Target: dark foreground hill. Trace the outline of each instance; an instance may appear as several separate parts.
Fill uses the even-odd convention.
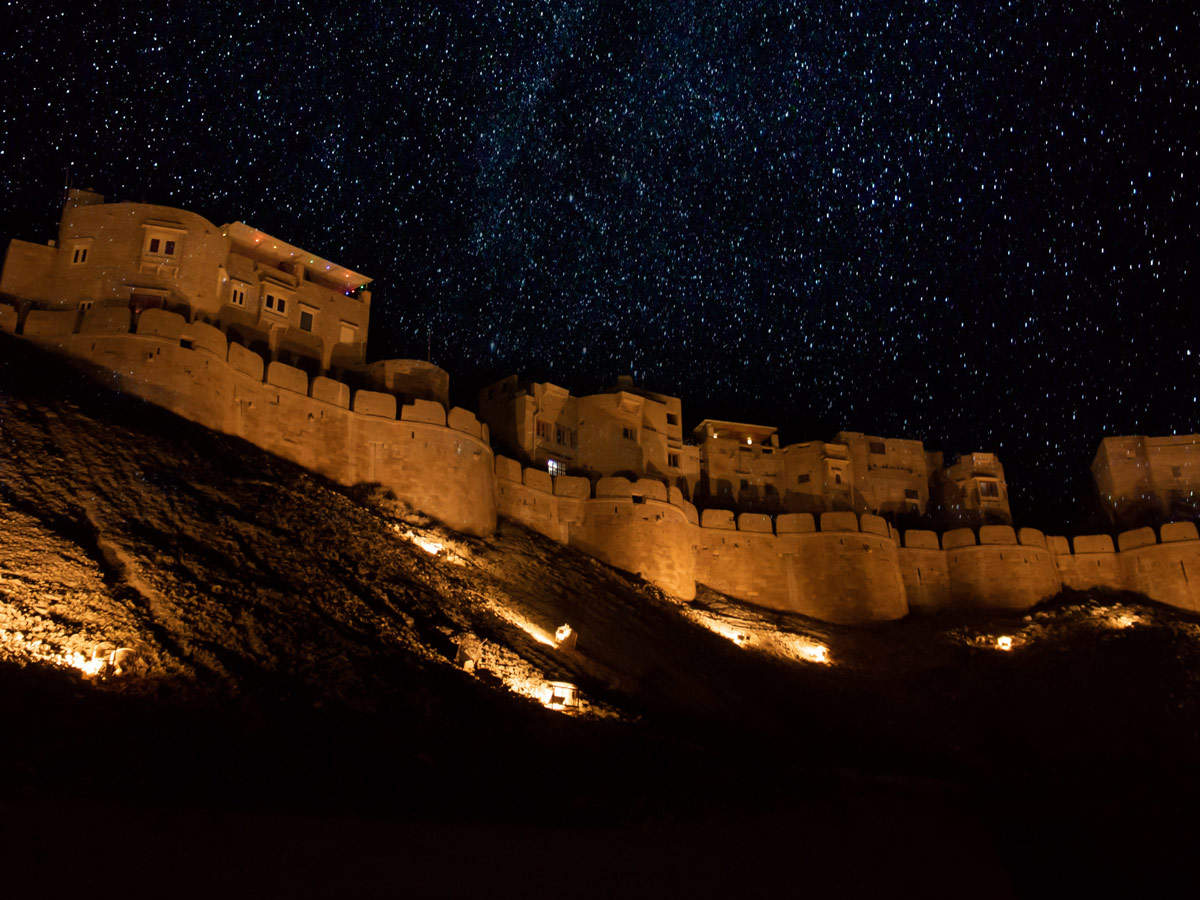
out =
[[[345,490],[266,454],[91,383],[53,359],[0,336],[0,760],[8,774],[1,841],[8,875],[52,890],[121,883],[121,891],[351,897],[375,890],[447,894],[514,893],[749,895],[774,887],[819,895],[1005,896],[1076,891],[1083,883],[1161,885],[1187,872],[1194,842],[1200,747],[1200,627],[1193,619],[1119,595],[1060,597],[1028,617],[913,620],[860,632],[742,607],[708,591],[686,606],[636,580],[509,524],[485,541],[452,534],[367,485]],[[590,707],[571,716],[539,704],[549,680],[578,684]],[[577,639],[558,646],[554,631],[567,623]]]

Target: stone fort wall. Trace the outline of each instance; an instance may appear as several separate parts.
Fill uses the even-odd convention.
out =
[[[0,304],[0,329],[70,357],[109,384],[213,429],[240,437],[341,483],[376,482],[453,528],[479,536],[493,532],[499,514],[648,581],[680,599],[691,599],[699,583],[757,605],[851,626],[886,621],[914,612],[972,609],[1022,611],[1066,588],[1128,590],[1191,612],[1200,612],[1200,535],[1189,521],[1124,532],[1115,541],[1109,536],[1048,537],[1033,529],[992,526],[935,533],[917,530],[898,533],[879,517],[846,513],[760,515],[709,509],[701,514],[680,492],[653,479],[555,477],[491,452],[487,430],[470,412],[427,400],[399,403],[396,394],[366,391],[277,362],[270,363],[213,327],[163,310],[148,309],[135,318],[128,308],[28,312],[20,328],[16,309]]]
[[[861,625],[901,618],[909,612],[932,613],[948,610],[1023,611],[1067,588],[1128,590],[1191,612],[1200,612],[1200,537],[1192,522],[1163,525],[1160,537],[1149,527],[1119,534],[1115,548],[1111,536],[1048,537],[1034,529],[998,525],[955,529],[940,535],[926,530],[895,531],[883,518],[846,512],[770,516],[709,509],[701,513],[678,492],[653,479],[601,478],[593,490],[587,478],[557,476],[496,456],[497,512],[565,544],[575,546],[613,566],[638,575],[681,599],[693,598],[698,583],[759,606],[806,615],[838,624]]]
[[[243,439],[343,484],[378,482],[400,498],[460,531],[483,536],[495,530],[494,462],[485,428],[471,412],[423,399],[400,405],[395,394],[351,389],[348,385],[277,362],[265,363],[262,356],[227,338],[218,328],[199,322],[188,323],[180,314],[148,308],[135,319],[128,308],[98,307],[85,311],[30,310],[24,319],[22,335],[33,343],[72,358],[109,385],[163,407],[197,423]],[[16,312],[0,304],[0,331],[16,331]]]

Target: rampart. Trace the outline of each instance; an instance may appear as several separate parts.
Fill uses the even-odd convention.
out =
[[[33,343],[69,357],[109,385],[163,407],[199,424],[242,438],[343,484],[377,482],[405,501],[461,531],[480,536],[495,530],[494,463],[485,427],[470,412],[420,398],[404,404],[394,394],[352,389],[346,384],[278,362],[270,362],[212,326],[161,309],[147,309],[135,318],[129,308],[98,307],[85,311],[30,310],[20,332]],[[0,316],[0,329],[15,332],[18,318],[11,311]]]
[[[83,311],[18,310],[0,303],[0,329],[64,355],[106,383],[216,430],[240,437],[341,483],[376,482],[453,528],[481,536],[492,532],[499,514],[656,585],[680,599],[692,599],[699,583],[753,604],[842,624],[860,625],[946,610],[1022,611],[1066,588],[1127,590],[1190,612],[1200,612],[1200,537],[1190,521],[1128,531],[1117,535],[1051,536],[1006,525],[897,533],[880,517],[843,512],[766,515],[697,508],[657,479],[559,477],[492,453],[487,429],[472,413],[431,400],[360,389],[265,358],[214,327],[165,310],[98,307]]]
[[[849,512],[767,515],[708,509],[701,513],[678,492],[653,479],[600,478],[593,487],[587,478],[558,476],[496,456],[497,513],[621,569],[632,572],[683,599],[692,598],[699,583],[749,603],[851,626],[898,619],[908,614],[960,610],[1022,612],[1068,588],[1129,590],[1188,611],[1200,610],[1200,540],[1191,522],[1163,526],[1161,542],[1149,527],[1119,535],[1117,548],[1108,536],[1076,537],[1074,552],[1064,537],[1047,537],[1037,530],[999,525],[955,529],[944,534],[918,530],[895,532],[883,518]]]

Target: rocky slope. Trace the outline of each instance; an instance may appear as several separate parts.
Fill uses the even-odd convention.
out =
[[[576,880],[578,857],[621,860],[649,886],[671,859],[671,886],[716,893],[803,876],[811,886],[885,891],[899,878],[921,879],[926,895],[1049,893],[1102,866],[1162,877],[1181,865],[1196,829],[1179,817],[1198,796],[1193,765],[1200,747],[1200,629],[1194,620],[1128,596],[1064,596],[1027,617],[910,620],[872,631],[843,629],[742,606],[706,590],[689,605],[512,525],[484,541],[453,534],[367,485],[345,491],[235,439],[219,436],[99,386],[15,340],[0,336],[0,713],[9,725],[1,759],[11,776],[6,846],[37,855],[56,843],[61,818],[103,806],[107,818],[153,845],[162,816],[172,817],[181,840],[220,845],[231,833],[276,834],[300,847],[343,845],[347,816],[369,835],[342,847],[360,854],[364,890],[376,862],[372,840],[408,846],[414,865],[446,842],[475,841],[477,865],[454,872],[463,889],[519,876],[514,848],[558,848],[534,870]],[[586,702],[579,709],[548,709],[549,681],[577,684]],[[287,869],[295,888],[322,885],[319,853]],[[576,889],[610,893],[619,865]],[[271,855],[262,849],[239,860],[250,871]],[[71,856],[85,869],[94,856],[74,845]]]

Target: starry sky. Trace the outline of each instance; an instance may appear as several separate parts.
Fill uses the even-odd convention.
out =
[[[51,238],[65,178],[115,198],[191,208],[219,224],[238,219],[374,277],[371,357],[432,355],[465,396],[486,379],[518,371],[587,394],[630,372],[645,386],[684,398],[685,426],[707,416],[778,425],[785,442],[831,437],[839,429],[918,439],[944,451],[996,450],[1006,465],[1017,524],[1070,524],[1082,510],[1089,462],[1104,434],[1198,432],[1197,260],[1200,247],[1200,12],[1193,3],[1011,2],[626,2],[361,2],[9,3],[0,61],[0,237]]]

